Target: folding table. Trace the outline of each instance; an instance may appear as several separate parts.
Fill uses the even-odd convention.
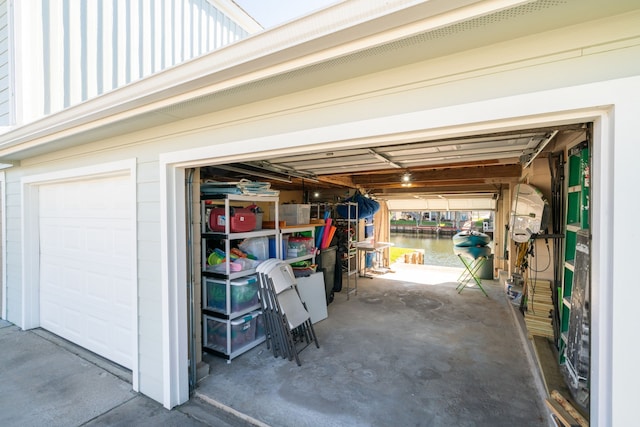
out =
[[[377,269],[385,270],[385,274],[388,270],[386,260],[383,256],[383,251],[388,248],[395,245],[393,243],[387,242],[379,242],[373,243],[364,241],[356,243],[356,247],[358,251],[367,254],[371,253],[375,254],[375,263]],[[366,257],[361,272],[359,266],[358,268],[360,277],[371,278],[376,277],[366,271],[370,269],[366,265]],[[360,263],[360,254],[358,254],[358,260]]]

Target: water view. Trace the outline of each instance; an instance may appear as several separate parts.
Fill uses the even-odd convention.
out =
[[[424,250],[424,265],[431,265],[457,267],[462,267],[461,263],[457,256],[453,253],[453,242],[451,236],[444,236],[440,237],[434,236],[418,236],[412,233],[391,233],[390,240],[395,247],[419,249]]]

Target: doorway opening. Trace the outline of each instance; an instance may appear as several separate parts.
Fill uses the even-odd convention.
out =
[[[208,163],[204,163],[198,165],[197,169],[200,176],[200,182],[203,182],[203,174],[209,177],[204,179],[211,179],[217,171],[226,169],[229,173],[231,168],[236,168],[235,175],[232,174],[220,175],[225,177],[224,179],[230,182],[243,179],[248,173],[244,170],[240,172],[237,169],[238,163],[226,163],[222,164]],[[276,184],[277,179],[272,181],[273,188],[278,188],[278,185],[283,185],[279,188],[283,188],[282,192],[292,191],[293,192],[300,192],[299,201],[303,202],[309,200],[309,194],[315,194],[311,191],[318,184],[310,180],[315,179],[308,176],[301,178],[294,178],[289,181],[293,181],[297,180],[298,184],[297,190],[291,186],[292,182],[285,182],[284,185],[280,184]],[[501,200],[503,199],[510,200],[510,185],[518,180],[511,177],[504,182],[497,186],[495,182],[491,183],[493,191],[497,193],[496,200]],[[493,220],[494,230],[498,230],[508,222],[509,209],[502,206],[496,210]],[[355,191],[347,185],[338,186],[335,183],[337,176],[332,176],[333,183],[331,184],[336,191],[341,191],[344,193],[348,191]],[[310,153],[298,152],[291,156],[315,155],[315,151]],[[504,249],[501,247],[505,254],[509,254],[507,247],[510,247],[510,243],[503,243]],[[546,159],[544,154],[538,159],[538,163]],[[283,157],[283,152],[273,156],[274,160],[278,156]],[[567,137],[563,141],[568,141],[576,136]],[[246,162],[254,162],[249,157]],[[201,224],[202,219],[201,217],[197,224]],[[484,220],[482,225],[484,230],[485,225]],[[504,261],[508,261],[508,257],[505,257]],[[219,178],[214,179],[220,183]],[[264,159],[264,153],[260,155]],[[543,179],[549,179],[546,175]],[[286,197],[288,201],[289,199],[288,193]],[[469,216],[473,219],[473,213]],[[260,179],[264,180],[267,179],[263,177]],[[481,210],[476,210],[476,212],[481,212]],[[194,237],[193,241],[198,241]],[[260,175],[254,175],[254,178]],[[542,179],[539,175],[537,178]],[[379,194],[383,194],[386,192],[378,193]],[[198,294],[197,290],[194,295]],[[504,234],[501,238],[504,238]]]

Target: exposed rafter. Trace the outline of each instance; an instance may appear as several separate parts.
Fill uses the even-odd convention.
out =
[[[467,182],[475,180],[481,180],[481,182],[488,182],[485,180],[504,179],[511,179],[520,177],[522,172],[522,167],[518,164],[511,165],[483,166],[415,171],[411,170],[411,181],[414,186],[421,185],[429,185],[437,182],[452,181]],[[396,172],[392,173],[384,174],[363,174],[353,175],[353,183],[367,187],[376,186],[400,187],[401,183],[401,174]]]

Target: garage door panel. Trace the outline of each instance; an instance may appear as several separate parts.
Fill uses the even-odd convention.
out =
[[[41,326],[46,329],[50,330],[57,329],[62,327],[62,312],[57,305],[55,301],[49,298],[41,302],[40,306],[40,310],[41,320]]]
[[[88,299],[88,303],[98,305],[109,305],[113,303],[115,298],[112,294],[113,290],[110,288],[108,278],[105,276],[89,272],[86,275],[86,295]]]
[[[132,367],[134,335],[135,274],[130,258],[135,255],[135,248],[132,244],[134,212],[131,200],[127,196],[131,184],[129,176],[122,176],[46,185],[40,187],[40,265],[40,318],[42,327],[126,367]]]
[[[92,344],[92,347],[102,351],[95,351],[103,354],[108,348],[109,344],[112,340],[111,333],[110,319],[108,317],[100,318],[95,314],[87,317],[86,326],[86,330],[85,332],[87,341]]]
[[[82,337],[84,322],[84,318],[83,314],[80,310],[67,307],[62,308],[62,321],[59,325],[60,328],[65,331],[66,334],[71,334],[71,337],[78,338]]]

